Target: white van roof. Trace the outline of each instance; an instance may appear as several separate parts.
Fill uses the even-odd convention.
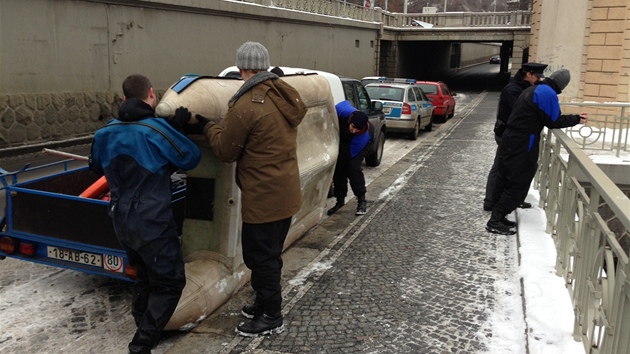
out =
[[[289,67],[279,67],[286,74],[308,74],[315,73],[325,78],[328,82],[330,86],[335,105],[340,102],[345,101],[345,96],[340,78],[336,75],[331,73],[317,70]],[[223,70],[218,76],[224,77],[231,73],[238,72],[238,68],[234,65]],[[268,69],[270,70],[275,67],[272,66]]]

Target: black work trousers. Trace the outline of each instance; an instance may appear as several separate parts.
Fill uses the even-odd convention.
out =
[[[252,271],[251,280],[251,285],[256,294],[255,304],[263,309],[264,313],[271,316],[275,316],[281,313],[282,298],[280,281],[283,264],[281,255],[291,222],[291,217],[277,221],[259,224],[245,223],[242,224],[242,247],[244,263]]]
[[[538,167],[537,160],[537,150],[536,153],[523,154],[509,158],[503,156],[500,164],[498,177],[493,196],[493,210],[505,215],[509,214],[513,211],[525,200]]]
[[[351,189],[356,197],[364,196],[366,192],[365,179],[362,170],[362,162],[367,154],[367,150],[364,150],[352,158],[349,153],[345,154],[340,153],[336,164],[333,177],[334,191],[334,195],[338,201],[343,201],[347,195],[348,189],[347,185],[349,180]]]
[[[136,250],[125,246],[129,264],[136,268],[137,278],[134,289],[132,308],[132,314],[139,330],[131,344],[150,348],[158,342],[162,331],[170,319],[176,308],[186,283],[185,272],[180,243],[177,234],[175,223],[173,223],[173,229],[169,236],[160,237],[146,243]],[[121,244],[124,240],[119,237]],[[141,343],[132,343],[136,341],[141,341]]]
[[[487,177],[486,192],[484,200],[484,207],[492,208],[493,204],[493,197],[495,188],[499,175],[499,170],[501,158],[501,151],[500,146],[502,137],[495,135],[495,140],[497,143],[497,148],[492,166]]]

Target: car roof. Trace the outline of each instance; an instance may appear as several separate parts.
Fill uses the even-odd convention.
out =
[[[432,84],[436,85],[441,84],[445,84],[446,86],[445,82],[441,81],[418,81],[415,83],[428,84]]]
[[[325,78],[328,82],[331,89],[332,94],[335,105],[345,100],[345,95],[343,89],[342,82],[341,84],[342,78],[334,74],[324,71],[301,68],[288,67],[280,66],[285,75],[300,74],[309,74],[314,73],[319,75]],[[228,76],[235,71],[238,72],[238,68],[234,65],[223,70],[218,76],[224,77]],[[270,70],[276,66],[270,66],[269,69]]]
[[[405,88],[412,87],[412,85],[404,83],[386,82],[379,82],[377,83],[371,83],[365,86],[366,88],[369,87],[388,87]]]

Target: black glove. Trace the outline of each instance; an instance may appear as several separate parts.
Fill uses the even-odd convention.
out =
[[[199,135],[204,133],[204,127],[211,121],[207,118],[202,116],[203,115],[196,114],[195,116],[198,121],[197,123],[191,124],[187,124],[184,126],[184,130],[185,134],[199,134]]]
[[[182,131],[187,124],[190,119],[191,119],[192,115],[186,107],[181,106],[175,110],[175,115],[171,118],[166,121],[174,128],[179,131]]]

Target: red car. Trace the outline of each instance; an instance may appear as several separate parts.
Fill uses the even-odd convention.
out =
[[[457,93],[452,92],[444,82],[440,81],[436,82],[428,81],[417,81],[416,83],[425,93],[435,108],[433,113],[434,121],[437,123],[444,123],[449,118],[453,117],[456,103],[454,97]]]

